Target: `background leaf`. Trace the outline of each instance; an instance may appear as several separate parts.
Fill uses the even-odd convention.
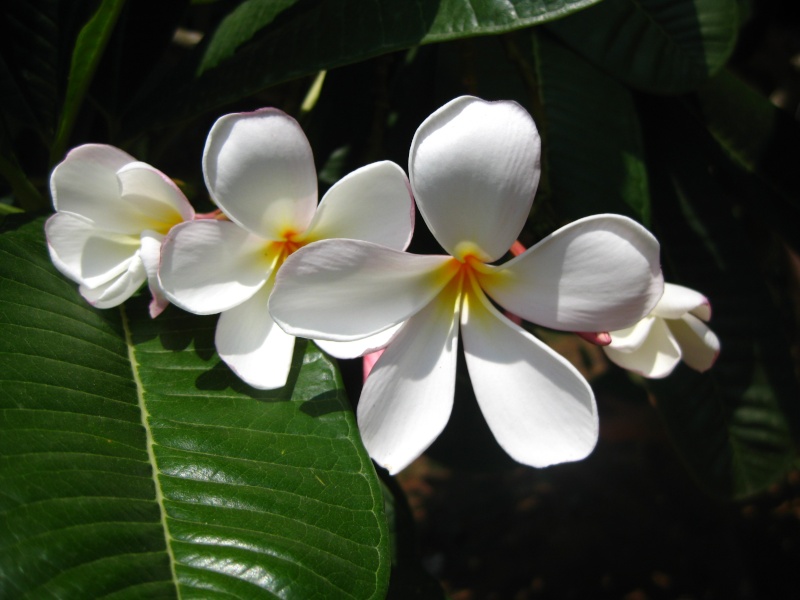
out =
[[[495,34],[525,27],[558,18],[592,4],[598,0],[510,0],[442,0],[438,2],[409,3],[404,0],[347,0],[343,2],[316,2],[298,3],[280,14],[264,28],[254,34],[245,24],[234,22],[234,15],[204,43],[190,59],[140,96],[131,109],[130,132],[164,125],[179,119],[185,119],[236,100],[277,83],[416,45],[479,35]],[[242,10],[236,19],[248,19],[249,11]],[[248,43],[242,44],[238,36],[247,36]],[[233,54],[225,57],[222,48]]]
[[[748,190],[752,202],[796,252],[800,252],[800,233],[796,225],[800,220],[800,198],[797,193],[800,186],[800,126],[791,115],[778,108],[732,73],[724,70],[703,85],[697,92],[696,98],[685,104],[691,114],[706,127],[730,161],[730,168],[725,172],[731,180],[731,187],[740,190]]]
[[[199,318],[170,307],[158,320],[149,320],[144,297],[120,310],[95,311],[78,296],[74,286],[52,268],[44,246],[41,219],[0,236],[0,512],[0,595],[7,597],[37,596],[218,597],[381,598],[388,584],[389,546],[380,485],[363,448],[335,366],[311,344],[299,343],[287,387],[275,392],[257,392],[237,380],[213,352],[214,318]]]
[[[199,68],[200,72],[213,68],[225,59],[230,58],[239,47],[246,43],[261,29],[267,26],[281,13],[288,8],[297,3],[297,0],[275,0],[268,2],[261,0],[245,0],[222,19],[205,51]]]
[[[13,135],[18,133],[13,129],[23,123],[27,126],[35,126],[35,131],[43,142],[49,143],[55,133],[60,96],[60,42],[66,34],[59,26],[58,0],[33,0],[29,2],[7,2],[0,9],[0,47],[6,67],[3,77],[3,86],[5,90],[14,89],[19,91],[8,98],[3,98],[0,102]],[[25,117],[15,123],[17,116]]]
[[[87,90],[92,80],[96,68],[99,63],[125,0],[103,0],[96,11],[80,31],[73,51],[63,106],[60,112],[55,140],[50,150],[51,162],[54,164],[60,160],[65,152],[72,129]]]
[[[622,81],[642,90],[660,93],[681,93],[694,89],[723,66],[733,51],[739,24],[736,0],[605,0],[595,6],[550,25],[549,28],[574,50]]]
[[[650,122],[660,122],[649,145],[654,183],[654,211],[667,279],[699,290],[710,298],[714,313],[710,325],[721,340],[721,353],[712,370],[700,375],[682,365],[667,379],[647,382],[671,439],[700,486],[720,498],[735,499],[751,496],[779,480],[791,465],[796,452],[794,440],[800,439],[800,393],[789,353],[781,307],[767,289],[767,278],[758,265],[756,247],[749,239],[756,225],[752,216],[749,229],[735,218],[731,205],[737,198],[717,183],[714,174],[724,172],[716,165],[725,159],[701,126],[675,104],[662,102],[650,106]]]
[[[627,215],[645,224],[649,224],[650,206],[647,175],[640,123],[633,97],[629,89],[550,37],[537,32],[533,37],[542,114],[544,164],[553,201],[566,219],[573,220],[595,214],[607,212]]]

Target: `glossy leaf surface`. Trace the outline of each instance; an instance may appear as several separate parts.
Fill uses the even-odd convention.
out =
[[[213,349],[214,318],[195,318],[172,307],[157,320],[148,319],[144,297],[119,310],[96,311],[86,304],[70,283],[52,268],[43,243],[42,222],[38,220],[0,236],[0,512],[0,572],[3,597],[37,597],[246,598],[276,597],[382,598],[388,583],[389,546],[380,485],[363,448],[335,366],[310,343],[300,342],[287,386],[275,392],[258,392],[239,382],[218,359]]]

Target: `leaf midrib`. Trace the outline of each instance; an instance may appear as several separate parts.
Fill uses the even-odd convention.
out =
[[[129,319],[123,303],[120,307],[121,321],[133,379],[136,387],[138,404],[140,411],[142,425],[145,431],[148,458],[151,466],[151,471],[155,489],[155,501],[159,508],[161,525],[163,530],[166,550],[170,563],[170,570],[175,588],[177,598],[181,599],[181,592],[177,577],[176,562],[171,543],[172,538],[169,531],[163,492],[161,486],[157,461],[153,447],[154,441],[150,425],[150,415],[147,409],[144,394],[144,390],[139,371],[139,365],[136,356]]]

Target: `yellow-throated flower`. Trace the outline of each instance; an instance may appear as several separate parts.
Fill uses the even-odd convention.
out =
[[[401,251],[408,245],[413,231],[414,211],[408,180],[400,167],[388,161],[367,165],[338,181],[317,206],[317,179],[311,147],[297,121],[277,109],[263,109],[249,113],[229,114],[218,119],[209,133],[203,155],[203,171],[208,191],[228,220],[209,220],[186,223],[174,228],[164,243],[159,278],[168,299],[182,308],[196,314],[220,314],[214,341],[219,355],[242,380],[257,388],[270,389],[285,385],[292,358],[295,338],[274,325],[267,307],[275,276],[286,257],[307,243],[335,236],[379,242]],[[341,357],[357,356],[380,347],[388,339],[389,333],[374,339],[348,344],[320,343],[327,351]]]
[[[364,443],[373,458],[393,473],[401,470],[428,447],[447,424],[454,398],[457,343],[460,329],[469,373],[480,407],[499,444],[518,462],[538,467],[583,458],[594,448],[598,434],[597,412],[591,387],[571,364],[539,340],[504,316],[493,303],[540,326],[569,331],[615,330],[636,322],[652,310],[663,290],[657,240],[641,226],[626,217],[603,215],[584,219],[560,229],[519,256],[499,266],[493,264],[509,250],[527,220],[540,174],[540,140],[534,122],[525,110],[514,102],[490,102],[461,96],[436,111],[418,128],[410,150],[409,175],[417,206],[436,239],[450,255],[417,256],[366,241],[326,240],[305,246],[289,258],[281,269],[269,304],[274,321],[293,335],[340,341],[356,340],[402,325],[367,378],[358,407],[358,421]]]

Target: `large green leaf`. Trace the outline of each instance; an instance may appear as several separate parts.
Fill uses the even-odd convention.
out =
[[[545,163],[550,189],[559,212],[572,220],[598,213],[615,213],[628,215],[647,225],[650,214],[648,184],[639,119],[631,93],[626,87],[547,35],[533,35],[542,111],[546,117],[543,124]]]
[[[605,0],[595,6],[550,25],[551,29],[577,52],[629,85],[648,91],[663,93],[681,93],[694,89],[725,64],[733,50],[738,30],[738,12],[736,0]]]
[[[143,298],[119,310],[97,311],[88,306],[50,264],[43,242],[41,219],[0,236],[0,571],[0,597],[117,598],[380,598],[386,590],[390,557],[380,484],[361,443],[335,366],[310,343],[300,342],[286,388],[262,393],[242,384],[219,360],[213,350],[214,317],[196,317],[171,308],[156,320],[149,320]]]
[[[710,371],[699,375],[682,365],[665,380],[649,382],[659,412],[676,447],[702,487],[723,498],[740,498],[759,492],[780,478],[790,468],[796,452],[793,440],[800,432],[800,395],[779,309],[767,288],[764,276],[756,262],[757,248],[751,244],[746,230],[730,210],[730,194],[714,178],[721,157],[699,123],[692,122],[687,114],[666,103],[658,103],[650,116],[661,124],[652,143],[654,218],[668,278],[701,291],[710,298],[714,312],[710,325],[721,340],[721,352],[717,362]]]
[[[197,51],[190,61],[138,97],[129,116],[129,133],[133,134],[146,127],[159,126],[200,114],[280,82],[416,45],[479,35],[497,34],[552,20],[593,4],[599,0],[441,0],[437,2],[409,2],[405,0],[345,0],[338,2],[315,2],[297,3],[276,16],[276,11],[269,8],[270,0],[251,0],[230,15]],[[252,25],[253,14],[257,14],[265,26],[257,31]],[[261,12],[256,5],[268,5]],[[288,2],[281,2],[279,8],[286,6]]]

